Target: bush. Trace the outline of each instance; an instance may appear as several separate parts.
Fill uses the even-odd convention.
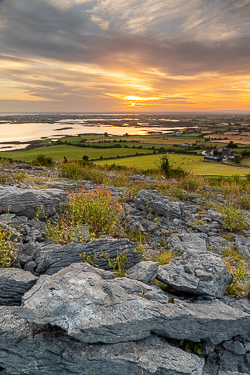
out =
[[[226,206],[222,206],[218,208],[218,211],[222,213],[224,221],[224,227],[230,231],[233,232],[249,229],[249,226],[246,221],[247,213],[239,209],[234,208],[234,206],[230,205]]]
[[[54,242],[64,244],[78,241],[83,242],[87,239],[83,237],[82,232],[84,226],[88,226],[88,233],[91,239],[97,238],[103,235],[115,235],[119,229],[119,223],[122,212],[122,208],[118,201],[113,199],[110,192],[97,187],[96,191],[89,191],[85,193],[83,189],[76,193],[73,192],[69,194],[69,198],[58,218],[57,222],[54,224],[47,220],[47,237],[53,240]]]
[[[94,167],[92,163],[81,160],[82,161],[76,162],[72,162],[64,164],[60,166],[61,173],[60,174],[61,177],[66,177],[72,180],[79,180],[83,179],[90,180],[96,183],[102,183],[104,179],[104,175],[99,170]]]
[[[50,167],[53,166],[54,162],[52,157],[46,156],[44,154],[41,154],[37,155],[36,159],[32,161],[32,164],[35,165],[42,166],[46,166]]]
[[[5,223],[1,223],[0,232],[0,268],[7,267],[11,267],[12,263],[16,256],[16,251],[11,240],[13,233]]]

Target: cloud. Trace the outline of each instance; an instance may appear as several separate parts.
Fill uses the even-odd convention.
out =
[[[107,30],[109,25],[109,21],[105,20],[104,21],[101,17],[94,15],[91,16],[91,21],[92,21],[97,24],[100,28],[100,29],[105,30]]]
[[[212,82],[212,90],[216,90],[216,83],[227,81],[226,91],[231,92],[228,85],[230,74],[234,79],[234,91],[247,93],[248,88],[244,78],[250,75],[250,0],[244,0],[150,0],[7,0],[0,0],[0,60],[0,80],[6,83],[5,90],[10,92],[12,87],[15,92],[22,92],[52,100],[64,100],[65,95],[84,98],[104,97],[108,93],[122,96],[157,97],[170,93],[186,98],[189,94],[193,104],[195,93],[187,89],[188,84],[198,90],[198,83],[209,86]],[[111,100],[122,100],[116,96]]]

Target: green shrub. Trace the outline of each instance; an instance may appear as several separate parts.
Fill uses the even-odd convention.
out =
[[[228,246],[224,249],[223,256],[223,261],[227,268],[228,272],[233,274],[233,280],[232,284],[227,287],[227,293],[231,295],[238,295],[242,297],[250,293],[250,277],[249,279],[250,271],[249,266],[244,257],[233,247]]]
[[[77,162],[74,162],[66,163],[60,166],[60,168],[61,174],[60,172],[61,177],[66,177],[72,180],[79,180],[83,179],[90,180],[96,183],[101,183],[104,181],[104,177],[105,177],[101,171],[99,171],[97,167],[93,166],[93,164],[86,161],[81,161]]]
[[[15,249],[11,240],[13,233],[10,229],[5,223],[1,223],[0,230],[0,268],[7,267],[11,267],[12,264],[16,256],[17,252]]]
[[[42,166],[46,166],[50,167],[53,166],[54,162],[52,157],[46,156],[44,154],[41,154],[37,155],[36,159],[32,161],[32,164],[35,165]]]
[[[230,231],[233,232],[244,230],[248,229],[249,227],[248,223],[246,221],[247,213],[239,209],[236,209],[233,205],[230,205],[226,206],[219,206],[218,211],[222,213],[224,221],[224,227]]]
[[[56,223],[51,223],[51,221],[47,220],[47,237],[53,239],[54,242],[63,244],[71,242],[82,241],[86,240],[82,235],[82,231],[85,225],[88,227],[90,238],[97,238],[103,235],[115,235],[119,230],[119,222],[121,218],[122,208],[119,202],[113,199],[110,192],[97,187],[96,191],[89,191],[85,193],[83,189],[76,193],[69,193],[69,197],[68,201],[64,206],[62,211],[59,215],[58,219]]]

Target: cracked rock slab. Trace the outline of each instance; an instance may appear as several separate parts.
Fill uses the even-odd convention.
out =
[[[187,252],[206,252],[207,250],[206,241],[198,236],[198,235],[194,233],[189,233],[191,234],[179,234],[178,237],[174,235],[172,235],[168,238],[167,243],[170,248],[172,252],[182,253]]]
[[[153,212],[151,213],[159,214],[170,219],[178,218],[179,220],[182,216],[184,207],[184,203],[180,202],[173,202],[170,198],[166,196],[162,196],[157,193],[157,191],[147,191],[143,189],[138,194],[135,199],[135,205],[139,210]]]
[[[157,279],[177,290],[188,292],[212,298],[219,298],[223,296],[228,285],[232,280],[231,276],[227,271],[226,265],[225,265],[220,257],[207,251],[204,253],[193,252],[185,253],[180,257],[171,260],[169,264],[159,266]]]
[[[203,340],[217,344],[238,335],[250,333],[250,316],[243,312],[232,308],[219,301],[208,301],[196,303],[185,303],[175,299],[175,304],[169,303],[169,298],[160,288],[125,278],[118,278],[111,280],[105,280],[97,273],[84,269],[83,264],[74,264],[51,276],[42,275],[36,285],[23,296],[23,309],[22,316],[30,322],[38,324],[49,324],[60,327],[66,331],[68,335],[86,343],[116,343],[130,341],[132,337],[135,341],[150,337],[153,332],[162,336],[179,339],[186,339],[196,342]]]
[[[108,269],[107,264],[108,262],[101,256],[101,252],[106,253],[110,256],[111,261],[114,261],[118,254],[123,254],[126,249],[127,261],[124,266],[125,269],[132,267],[143,259],[140,251],[134,250],[138,246],[138,242],[132,242],[127,239],[115,239],[111,237],[107,238],[94,240],[88,243],[73,243],[62,246],[58,244],[50,244],[42,248],[35,260],[36,264],[37,264],[36,273],[45,273],[51,275],[68,266],[73,263],[78,263],[83,261],[79,254],[85,253],[85,255],[93,258],[96,253],[97,257],[96,265],[101,268]]]
[[[31,273],[25,271],[21,269],[13,268],[0,268],[0,305],[13,305],[11,306],[21,305],[21,299],[24,294],[30,289],[34,286],[38,279],[38,278]]]
[[[0,364],[5,370],[5,374],[18,375],[28,374],[43,375],[89,375],[93,373],[100,375],[141,375],[142,371],[144,375],[201,375],[204,364],[204,359],[171,346],[162,339],[154,337],[132,344],[132,342],[109,345],[100,344],[88,345],[69,337],[63,330],[49,326],[31,324],[21,318],[21,307],[0,307]],[[134,349],[139,357],[140,367],[137,362]]]
[[[41,210],[39,217],[42,218],[45,216],[51,216],[55,214],[55,212],[66,199],[66,194],[63,190],[57,189],[42,189],[38,190],[22,189],[17,188],[7,186],[9,187],[0,187],[0,212],[8,212],[15,215],[28,217],[28,219],[32,219],[36,216],[37,208],[43,206],[43,210]]]
[[[146,284],[151,282],[156,278],[158,270],[159,264],[159,262],[148,261],[144,261],[139,263],[130,269],[126,272],[125,276],[131,279],[140,281]]]

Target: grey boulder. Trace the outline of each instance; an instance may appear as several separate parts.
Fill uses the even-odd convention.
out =
[[[0,186],[0,212],[9,212],[18,216],[22,215],[28,217],[29,219],[33,219],[37,212],[38,208],[44,207],[40,211],[39,217],[42,218],[45,216],[51,216],[55,214],[55,212],[66,199],[66,194],[63,190],[57,189],[45,189],[35,190],[25,189],[21,189],[14,187],[4,187]]]
[[[160,288],[125,278],[109,279],[105,280],[98,274],[96,270],[86,269],[83,264],[73,264],[51,276],[42,275],[36,285],[23,296],[23,317],[33,324],[49,324],[60,327],[66,331],[68,335],[86,343],[116,343],[143,339],[151,336],[152,332],[171,338],[186,339],[197,342],[201,340],[210,341],[217,344],[237,335],[250,334],[250,316],[243,312],[233,309],[219,301],[208,301],[197,303],[186,303],[176,300],[175,304],[169,303],[169,298]]]
[[[151,191],[141,190],[138,194],[135,199],[135,204],[136,208],[150,213],[159,214],[170,219],[178,218],[179,220],[182,216],[184,207],[184,203],[180,202],[173,202],[170,198],[166,196],[162,196],[157,193],[157,191]]]
[[[149,283],[153,281],[156,277],[158,272],[159,262],[145,261],[144,261],[137,264],[131,268],[126,272],[125,276],[131,279],[140,281],[144,283]]]
[[[96,265],[101,268],[108,269],[108,261],[100,254],[105,253],[109,255],[112,262],[117,258],[118,254],[124,254],[125,250],[127,259],[124,265],[124,269],[128,269],[138,263],[142,260],[142,253],[134,249],[138,246],[138,242],[132,242],[127,239],[115,239],[111,237],[107,238],[103,238],[92,241],[88,243],[73,243],[62,246],[58,244],[50,244],[42,248],[39,254],[36,258],[35,261],[37,265],[36,272],[37,274],[44,273],[51,275],[68,266],[73,263],[78,263],[83,261],[79,254],[85,253],[86,258],[88,256],[93,260],[96,253],[97,258]]]
[[[178,236],[172,235],[168,238],[167,243],[172,252],[180,253],[187,252],[195,252],[193,251],[200,252],[206,252],[207,250],[206,241],[198,236],[198,235],[194,233],[189,233],[191,234],[179,234]]]
[[[13,306],[21,304],[21,299],[24,294],[30,289],[34,286],[38,278],[31,273],[25,271],[21,269],[13,268],[0,268],[0,305],[11,305]]]
[[[177,290],[193,293],[198,295],[202,295],[209,298],[219,298],[223,296],[228,285],[232,280],[232,278],[228,272],[225,265],[220,257],[207,251],[204,253],[193,252],[185,253],[181,256],[174,259],[168,264],[160,266],[158,272],[157,279]]]
[[[92,374],[101,375],[142,375],[167,375],[201,375],[204,363],[204,359],[171,346],[163,340],[155,337],[133,343],[129,342],[110,345],[99,344],[89,345],[71,338],[62,330],[55,327],[31,324],[22,318],[20,307],[0,307],[0,366],[5,368],[5,374],[14,375],[32,374],[39,375],[88,375]],[[135,355],[139,356],[139,363]]]

